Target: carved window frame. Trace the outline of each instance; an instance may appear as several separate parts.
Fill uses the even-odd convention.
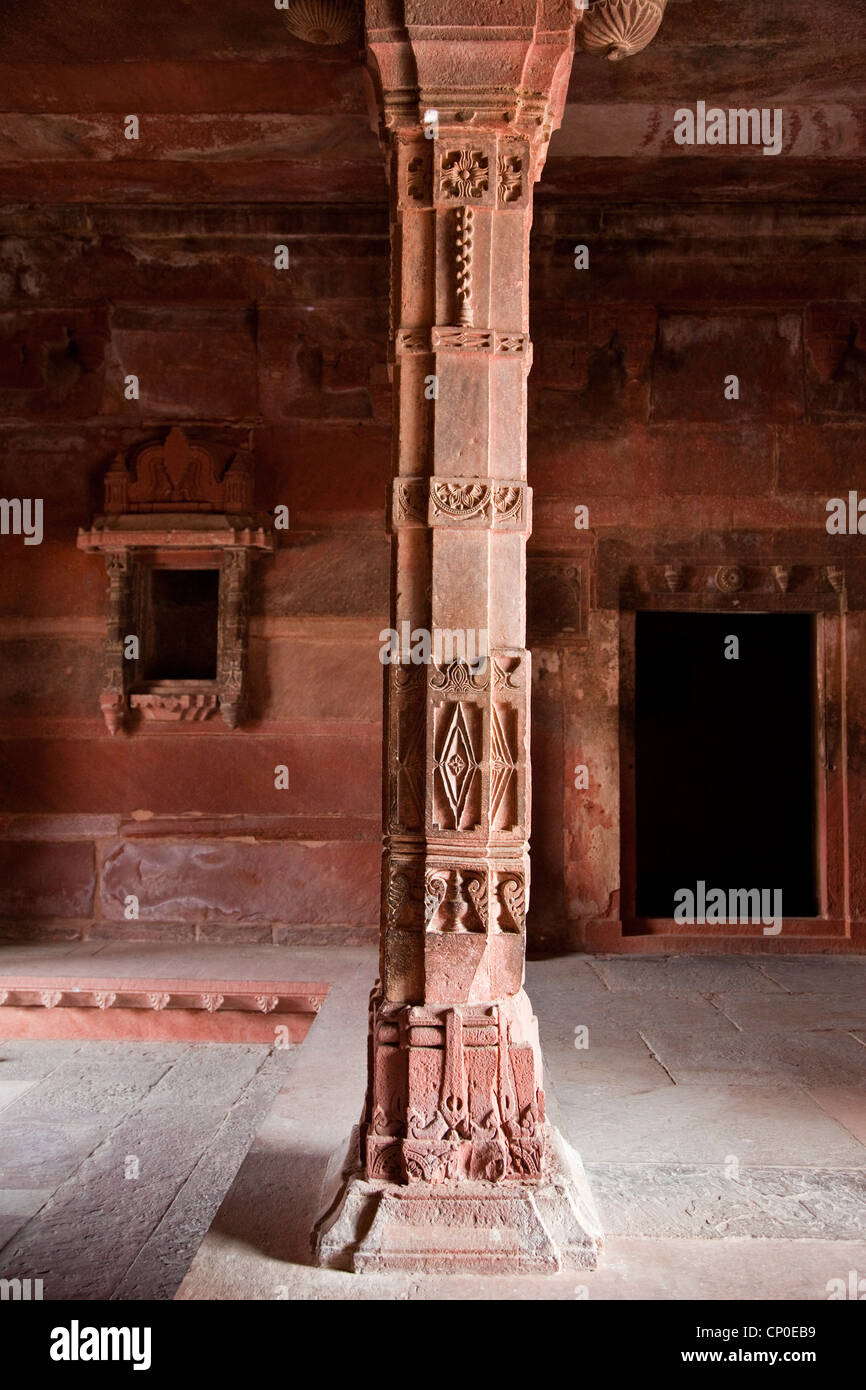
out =
[[[106,509],[88,530],[79,530],[78,545],[83,551],[104,554],[108,583],[103,684],[98,702],[109,732],[131,731],[143,723],[201,722],[219,712],[230,730],[239,726],[245,714],[249,592],[252,563],[256,555],[274,551],[273,535],[252,512],[252,462],[246,453],[233,453],[226,461],[214,447],[189,439],[175,427],[163,441],[148,442],[113,460],[105,476]],[[202,569],[219,571],[216,678],[152,680],[142,678],[150,573],[156,569]],[[126,655],[129,636],[139,637],[137,656]]]

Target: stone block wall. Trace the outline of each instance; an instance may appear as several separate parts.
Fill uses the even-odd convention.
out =
[[[542,199],[536,216],[532,278],[534,366],[530,379],[529,474],[534,490],[534,531],[529,552],[563,568],[578,564],[594,599],[581,639],[556,640],[555,628],[572,622],[568,610],[545,618],[545,637],[534,645],[533,925],[535,944],[607,950],[720,949],[712,934],[655,941],[623,932],[623,742],[633,679],[624,633],[628,611],[657,606],[731,605],[711,588],[716,566],[740,565],[745,585],[736,602],[746,611],[811,605],[826,609],[823,638],[828,664],[818,675],[819,716],[827,740],[818,774],[827,820],[818,830],[828,904],[824,919],[775,940],[740,941],[741,947],[771,950],[863,948],[866,907],[859,866],[866,855],[862,706],[866,538],[827,534],[827,501],[858,488],[866,499],[866,353],[863,264],[866,219],[858,207],[712,203],[591,206]],[[575,532],[575,506],[588,507],[589,533]],[[709,575],[710,596],[680,599],[680,593],[703,583]],[[575,789],[574,768],[589,768],[589,789]],[[588,248],[589,269],[575,269],[576,247]],[[740,398],[726,398],[725,381],[735,374]]]
[[[378,636],[387,616],[388,559],[382,520],[389,474],[390,408],[386,368],[387,224],[380,209],[257,208],[68,207],[4,210],[0,224],[0,497],[44,499],[44,539],[35,546],[12,534],[0,536],[0,779],[0,937],[65,939],[81,936],[213,941],[358,940],[376,936],[379,898],[381,669]],[[208,444],[253,449],[258,511],[289,507],[289,530],[277,531],[277,554],[256,562],[251,594],[247,720],[231,732],[219,716],[200,724],[152,724],[110,738],[99,712],[107,580],[101,559],[76,550],[76,534],[102,507],[102,475],[115,453],[164,434],[174,423]],[[274,268],[276,245],[289,247],[289,269]],[[126,375],[139,377],[140,399],[125,398]],[[275,786],[277,765],[288,767],[289,788]],[[138,917],[129,917],[129,895],[138,898]]]
[[[0,935],[9,938],[98,936],[241,941],[372,940],[379,915],[381,672],[378,635],[388,612],[388,546],[383,523],[391,444],[387,351],[387,227],[384,206],[8,206],[0,218],[0,496],[44,498],[46,531],[40,547],[0,535]],[[826,499],[866,487],[865,217],[853,207],[713,203],[620,205],[546,198],[541,190],[533,235],[529,463],[535,505],[529,569],[564,577],[530,642],[534,655],[531,945],[613,950],[642,948],[621,931],[621,723],[623,595],[636,569],[728,564],[846,570],[845,615],[830,619],[844,672],[827,710],[845,775],[830,791],[829,867],[840,915],[813,939],[816,950],[850,947],[866,921],[866,781],[863,538],[826,534]],[[250,626],[250,717],[233,733],[217,717],[201,725],[151,726],[111,739],[98,712],[106,582],[102,562],[75,549],[76,530],[101,509],[101,476],[111,457],[180,423],[191,437],[234,448],[252,442],[259,510],[288,505],[291,520],[274,557],[255,562]],[[274,245],[289,246],[289,270],[274,270]],[[140,400],[124,399],[126,374],[140,377]],[[590,767],[590,790],[574,788],[573,768]],[[589,531],[575,531],[575,506],[589,508]],[[289,767],[289,790],[274,787],[275,765]],[[588,247],[589,270],[574,268],[574,247]],[[740,399],[725,399],[724,379],[739,377]],[[139,919],[125,917],[127,895],[139,897]]]

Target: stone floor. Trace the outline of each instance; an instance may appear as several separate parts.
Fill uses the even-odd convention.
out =
[[[38,1041],[0,1042],[0,1278],[42,1278],[45,1300],[172,1298],[260,1124],[294,1061],[297,1047],[271,1049],[263,1045]]]
[[[0,1277],[43,1277],[45,1298],[172,1297],[270,1299],[501,1298],[826,1299],[829,1281],[866,1276],[866,959],[704,957],[645,959],[572,958],[529,963],[527,984],[540,1019],[550,1110],[586,1164],[608,1237],[602,1264],[597,1272],[526,1278],[478,1276],[356,1276],[311,1268],[307,1242],[326,1162],[357,1120],[363,1091],[365,1011],[376,958],[368,949],[247,948],[269,952],[291,978],[331,980],[330,993],[302,1048],[279,1053],[259,1046],[34,1042],[0,1043]],[[219,971],[227,975],[260,968],[225,948]],[[152,947],[134,948],[149,967]]]
[[[296,1068],[261,1129],[179,1292],[179,1298],[418,1299],[827,1299],[829,1282],[866,1273],[866,960],[717,958],[597,959],[573,958],[529,963],[527,984],[541,1023],[550,1111],[586,1164],[608,1237],[601,1267],[591,1273],[516,1278],[507,1276],[359,1276],[311,1268],[307,1235],[318,1210],[317,1188],[329,1156],[356,1120],[363,1083],[363,1042],[370,971],[363,968],[337,982],[299,1054]]]

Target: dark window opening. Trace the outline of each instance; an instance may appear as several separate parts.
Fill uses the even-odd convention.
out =
[[[143,672],[145,680],[214,680],[217,673],[219,570],[171,570],[155,569],[150,572],[150,605],[147,653]]]
[[[781,889],[784,917],[817,916],[815,792],[814,635],[811,614],[758,615],[639,613],[636,618],[635,710],[636,916],[673,918],[676,892],[703,881],[709,889]],[[739,660],[725,659],[727,638],[738,637]]]

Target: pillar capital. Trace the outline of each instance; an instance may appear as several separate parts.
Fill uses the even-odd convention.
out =
[[[489,160],[496,137],[526,142],[531,154],[533,179],[539,178],[550,136],[561,121],[573,55],[575,14],[573,0],[522,0],[509,6],[504,21],[501,7],[489,0],[474,5],[467,0],[367,0],[365,15],[367,61],[375,92],[379,129],[384,142],[421,137],[444,140],[449,148],[476,153]],[[474,198],[482,176],[465,163],[460,167],[451,162],[450,196],[460,196],[459,181],[464,180],[463,197]],[[485,193],[496,198],[495,169],[488,163]]]

